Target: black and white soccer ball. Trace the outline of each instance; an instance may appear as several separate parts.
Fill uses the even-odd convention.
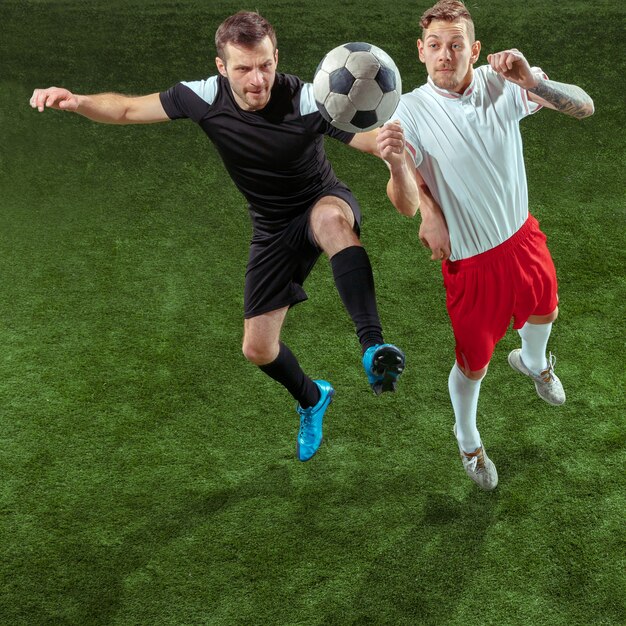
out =
[[[334,126],[342,130],[355,133],[367,131],[381,126],[390,119],[398,105],[402,90],[400,73],[391,57],[381,49],[371,44],[362,42],[351,42],[339,46],[330,51],[319,64],[313,80],[313,91],[317,106],[322,116]]]

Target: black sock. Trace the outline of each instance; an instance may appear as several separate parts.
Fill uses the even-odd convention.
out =
[[[320,398],[320,392],[318,387],[302,370],[295,356],[286,345],[281,342],[278,357],[272,362],[265,365],[259,366],[262,371],[285,387],[298,402],[302,408],[306,408],[316,405]]]
[[[383,343],[382,330],[376,304],[374,283],[371,265],[367,253],[362,246],[350,246],[335,254],[330,260],[337,289],[346,309],[355,325],[357,335],[361,344],[363,352],[373,345]]]

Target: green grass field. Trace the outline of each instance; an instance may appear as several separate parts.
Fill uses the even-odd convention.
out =
[[[440,271],[417,240],[418,223],[396,215],[385,195],[386,167],[332,140],[327,147],[338,175],[350,185],[364,208],[363,240],[372,258],[386,338],[406,349],[408,367],[397,394],[374,397],[361,370],[359,345],[334,287],[327,259],[320,260],[306,286],[310,299],[289,313],[283,336],[310,375],[332,381],[338,393],[326,420],[324,445],[309,464],[295,460],[296,415],[291,397],[241,356],[243,281],[250,227],[244,203],[203,133],[191,122],[131,127],[100,126],[75,115],[53,111],[37,114],[27,103],[34,87],[63,86],[81,94],[112,90],[139,95],[214,74],[212,36],[222,19],[241,8],[258,9],[277,27],[281,69],[310,80],[322,54],[343,41],[366,40],[385,48],[397,61],[407,91],[426,79],[414,49],[419,16],[429,3],[281,0],[244,5],[229,1],[171,0],[3,0],[0,4],[0,457],[0,625],[440,625],[617,625],[626,623],[624,353],[625,147],[622,45],[626,8],[612,0],[469,3],[484,53],[516,46],[555,80],[580,84],[595,99],[596,115],[580,122],[547,110],[522,122],[532,209],[543,225],[560,277],[561,314],[551,344],[569,400],[559,409],[538,400],[531,383],[510,370],[505,356],[519,341],[511,331],[498,347],[481,393],[478,426],[501,477],[496,492],[482,493],[464,476],[453,435],[446,379],[454,357]]]

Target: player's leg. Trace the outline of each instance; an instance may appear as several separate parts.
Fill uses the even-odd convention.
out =
[[[554,371],[556,360],[553,354],[547,352],[547,346],[552,328],[552,322],[557,318],[558,308],[551,314],[544,316],[534,315],[529,317],[526,322],[518,331],[523,347],[513,350],[508,357],[508,361],[513,369],[529,377],[534,381],[537,394],[549,404],[558,406],[564,403],[566,398],[562,383]]]
[[[531,216],[524,228],[528,231],[523,242],[515,252],[515,260],[519,267],[520,285],[515,327],[520,335],[522,346],[509,354],[508,361],[512,368],[529,377],[534,381],[537,394],[549,404],[558,405],[565,403],[565,393],[561,382],[554,372],[555,358],[547,349],[553,323],[558,315],[557,277],[552,258],[547,248],[545,235],[539,230],[536,220]],[[518,321],[525,322],[520,327]]]
[[[477,409],[480,391],[481,383],[487,372],[487,366],[477,370],[464,370],[456,361],[449,374],[448,387],[455,418],[454,430],[463,466],[469,478],[484,490],[493,490],[497,485],[498,477],[496,467],[487,455],[477,427]]]
[[[382,328],[376,304],[375,291],[372,269],[367,252],[362,246],[355,229],[355,217],[349,205],[343,200],[334,196],[325,196],[318,201],[311,211],[310,220],[311,233],[318,247],[326,253],[329,258],[336,286],[344,305],[355,324],[357,335],[364,351],[371,346],[383,343]]]
[[[393,391],[398,377],[403,372],[405,359],[401,350],[391,344],[384,344],[381,324],[377,308],[373,275],[370,260],[358,237],[358,206],[350,193],[345,199],[331,195],[321,198],[312,209],[309,222],[312,237],[316,245],[328,255],[337,289],[347,311],[355,325],[356,332],[362,348],[364,367],[373,390],[378,394],[384,391]]]
[[[291,350],[280,339],[280,333],[288,308],[283,308],[246,319],[244,325],[243,353],[248,360],[258,366],[262,371],[285,387],[298,402],[297,410],[300,416],[300,428],[297,439],[297,456],[302,462],[310,459],[318,449],[322,439],[323,416],[334,395],[334,390],[328,382],[320,380],[314,381],[305,374]]]
[[[497,485],[498,477],[495,465],[488,457],[477,426],[477,410],[482,380],[486,375],[489,362],[496,344],[505,334],[509,324],[513,299],[511,291],[506,288],[507,278],[498,272],[499,263],[482,265],[476,258],[468,261],[445,262],[442,266],[446,291],[447,308],[452,324],[456,345],[456,359],[448,377],[448,388],[455,419],[454,432],[463,466],[468,477],[484,490],[493,490]]]
[[[545,316],[532,315],[518,332],[522,342],[521,353],[521,357],[524,363],[530,370],[538,373],[547,368],[548,364],[547,351],[547,347],[552,328],[552,324],[556,319],[558,315],[558,307],[552,314]]]
[[[302,407],[307,408],[316,404],[319,399],[319,390],[312,380],[301,369],[296,358],[287,346],[280,341],[280,332],[289,307],[285,307],[266,313],[244,320],[244,336],[242,350],[247,360],[256,365],[269,376],[284,386],[298,402]]]
[[[314,381],[304,373],[293,353],[280,340],[282,326],[289,307],[307,299],[302,283],[314,265],[320,253],[318,249],[306,242],[307,216],[303,215],[281,231],[271,234],[255,232],[251,245],[245,280],[244,297],[244,329],[243,352],[247,359],[259,366],[261,370],[285,387],[298,402],[297,410],[300,417],[300,428],[297,441],[297,457],[306,462],[317,450],[322,440],[322,419],[334,393],[331,385],[325,381]]]
[[[464,451],[468,453],[475,451],[481,444],[480,434],[477,428],[477,409],[481,383],[487,372],[487,367],[474,371],[461,367],[456,361],[450,372],[448,380],[448,387],[455,416],[456,434],[459,444]]]

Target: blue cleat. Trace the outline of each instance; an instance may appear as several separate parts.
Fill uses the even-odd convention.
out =
[[[324,413],[331,402],[335,392],[332,386],[327,381],[321,380],[314,380],[320,391],[320,398],[315,406],[304,409],[298,405],[296,409],[300,416],[300,428],[297,440],[297,446],[296,451],[298,459],[303,462],[309,460],[317,452],[322,440],[322,428]]]
[[[395,391],[396,383],[398,378],[403,371],[405,366],[405,355],[400,349],[391,344],[378,344],[367,349],[363,356],[363,365],[368,378],[369,383],[376,395],[380,394],[387,391]]]

